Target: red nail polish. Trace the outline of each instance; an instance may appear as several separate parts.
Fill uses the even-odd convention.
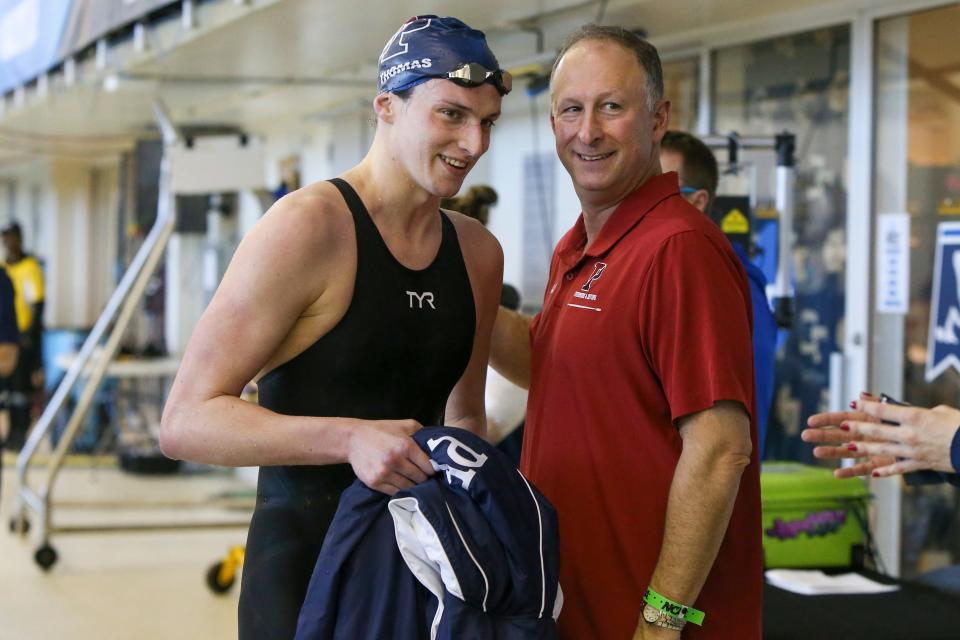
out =
[[[844,423],[841,423],[839,428],[844,431],[850,431],[850,427],[848,423],[846,422],[842,422]]]
[[[849,405],[850,409],[855,409],[857,408],[857,404],[855,400],[853,401],[851,401]]]
[[[875,478],[879,478],[880,476],[879,472],[875,471],[873,471],[871,475]]]
[[[858,450],[856,444],[851,443],[847,445],[847,449],[850,451],[856,451]]]

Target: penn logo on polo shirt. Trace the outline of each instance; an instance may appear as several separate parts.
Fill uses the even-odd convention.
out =
[[[431,309],[437,309],[434,305],[434,295],[431,291],[420,293],[413,291],[406,291],[409,301],[409,308],[414,309],[412,308],[424,309],[426,304]]]
[[[600,279],[607,267],[607,264],[602,262],[595,263],[593,274],[584,282],[579,291],[574,292],[574,297],[581,299],[593,301],[597,301],[597,295],[592,293],[588,293],[595,282]]]

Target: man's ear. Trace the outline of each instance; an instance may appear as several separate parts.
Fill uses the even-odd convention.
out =
[[[707,209],[710,200],[709,193],[704,189],[699,189],[690,196],[690,201],[697,209],[704,213],[709,215],[709,211]]]
[[[672,104],[669,100],[663,99],[658,102],[653,113],[654,119],[654,138],[658,143],[662,138],[669,129]]]
[[[374,111],[378,120],[387,123],[392,124],[394,120],[396,112],[397,104],[400,100],[395,95],[389,92],[384,92],[377,95],[373,103]]]

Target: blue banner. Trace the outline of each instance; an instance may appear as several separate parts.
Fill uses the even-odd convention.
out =
[[[98,40],[112,33],[167,7],[179,4],[180,0],[72,0],[73,8],[60,45],[60,57],[64,58],[88,46]],[[52,2],[59,0],[46,0]]]
[[[177,4],[179,0],[0,0],[0,95],[32,80],[57,65],[65,59],[102,38],[139,20]]]
[[[0,0],[0,94],[5,93],[35,78],[53,67],[60,61],[59,52],[63,31],[74,0]]]
[[[930,325],[928,337],[928,351],[925,377],[927,382],[932,382],[951,366],[960,374],[960,289],[960,222],[946,222],[938,225],[934,269],[934,290],[931,302]]]

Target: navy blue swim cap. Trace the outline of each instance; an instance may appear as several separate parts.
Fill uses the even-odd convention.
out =
[[[484,33],[471,28],[457,18],[426,15],[412,17],[393,35],[383,50],[379,59],[378,92],[396,92],[411,88],[430,79],[448,77],[454,81],[467,86],[476,86],[484,82],[491,82],[503,96],[510,91],[512,81],[508,73],[500,70],[498,61],[487,45]]]

